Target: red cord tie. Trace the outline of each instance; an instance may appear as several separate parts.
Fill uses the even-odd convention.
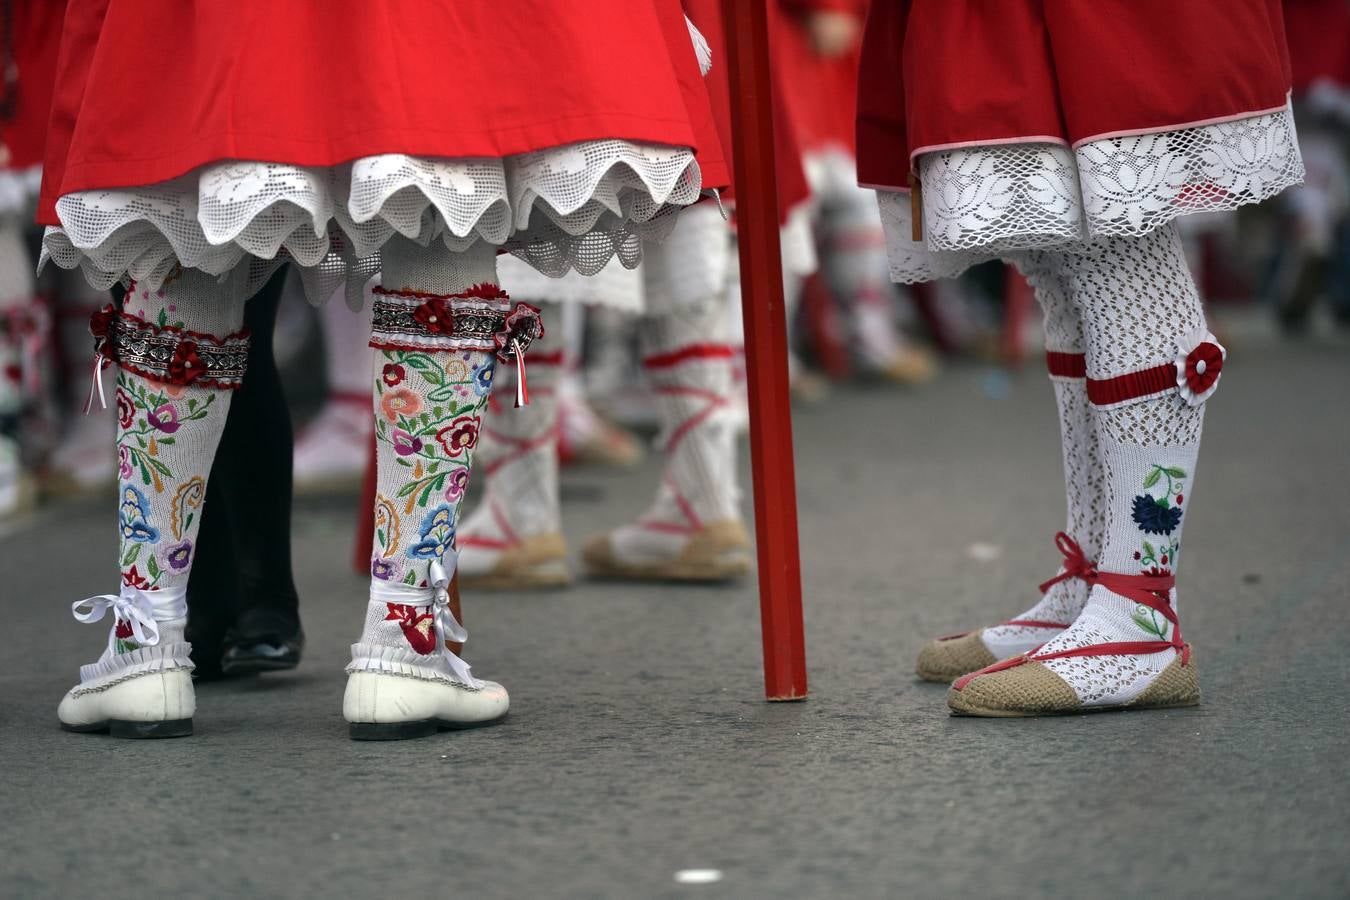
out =
[[[513,309],[505,316],[502,329],[493,336],[498,360],[504,363],[514,361],[517,369],[517,380],[515,404],[517,408],[528,405],[529,397],[524,360],[525,352],[534,341],[543,337],[545,332],[539,308],[526,303],[517,303]]]
[[[1066,533],[1062,531],[1055,534],[1055,545],[1064,557],[1063,571],[1038,586],[1041,593],[1045,593],[1054,585],[1071,578],[1081,578],[1090,582],[1096,574],[1095,562],[1088,559],[1078,543]]]
[[[1171,625],[1171,638],[1151,641],[1131,641],[1109,642],[1042,654],[1036,650],[1005,660],[964,676],[955,682],[954,689],[961,690],[976,677],[1016,667],[1032,661],[1043,661],[1060,658],[1117,655],[1146,655],[1172,649],[1177,651],[1184,666],[1189,664],[1190,646],[1183,641],[1178,618],[1171,605],[1170,593],[1175,584],[1175,576],[1170,573],[1159,575],[1140,574],[1136,575],[1102,572],[1093,569],[1081,576],[1091,584],[1098,584],[1124,598],[1161,614]]]

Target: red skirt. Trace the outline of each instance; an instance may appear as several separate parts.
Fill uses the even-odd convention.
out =
[[[893,278],[904,282],[953,275],[970,263],[1018,249],[1048,247],[1110,235],[1141,235],[1189,212],[1225,210],[1260,201],[1303,179],[1303,169],[1289,107],[1290,69],[1279,0],[1228,0],[1224,5],[1166,0],[876,0],[869,15],[861,59],[857,134],[859,182],[878,189]],[[922,203],[910,203],[909,184],[921,186]]]
[[[212,0],[70,0],[47,149],[41,220],[56,225],[53,202],[69,192],[158,184],[215,161],[238,158],[318,168],[391,152],[426,157],[506,157],[551,147],[610,138],[695,149],[705,188],[729,181],[707,97],[677,0],[400,0],[336,5],[312,0],[283,4],[223,3]]]
[[[3,24],[12,32],[18,80],[13,86],[0,86],[0,99],[13,110],[8,118],[0,122],[0,147],[4,148],[0,168],[23,169],[39,165],[42,161],[62,26],[63,4],[40,0],[18,0],[12,4],[12,21]]]
[[[860,67],[858,130],[860,181],[875,186],[906,187],[914,156],[946,148],[1018,141],[1056,142],[1073,145],[1122,133],[1167,130],[1274,111],[1285,105],[1292,81],[1279,0],[1227,0],[1222,4],[1152,0],[878,0],[870,11]]]

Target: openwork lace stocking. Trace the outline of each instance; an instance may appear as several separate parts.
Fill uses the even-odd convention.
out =
[[[242,296],[219,279],[193,269],[181,269],[155,291],[132,284],[119,312],[111,304],[95,314],[91,324],[99,359],[119,368],[113,403],[117,415],[119,564],[121,569],[119,594],[92,598],[76,605],[76,616],[83,621],[97,621],[111,610],[115,620],[105,659],[151,647],[168,654],[181,643],[186,617],[186,592],[210,471],[234,391],[241,385],[247,361],[249,337],[244,329]]]
[[[1043,310],[1047,365],[1055,394],[1059,416],[1067,511],[1064,534],[1078,545],[1085,560],[1095,560],[1101,544],[1106,510],[1104,475],[1093,418],[1087,396],[1085,376],[1086,339],[1079,309],[1071,298],[1069,284],[1054,254],[1034,251],[1019,254],[1015,262],[1031,284]],[[1088,598],[1088,583],[1070,573],[1067,561],[1048,583],[1038,603],[1005,624],[985,629],[982,640],[999,659],[1025,649],[1028,642],[1040,643],[1075,621]]]
[[[1165,227],[1144,237],[1109,239],[1088,252],[1057,254],[1082,315],[1087,341],[1086,382],[1106,479],[1106,516],[1098,567],[1103,572],[1151,579],[1148,589],[1167,595],[1175,612],[1176,592],[1171,586],[1180,554],[1183,523],[1190,505],[1203,416],[1203,402],[1216,387],[1225,352],[1205,329],[1203,312],[1174,227]],[[1097,583],[1082,614],[1072,627],[1045,645],[1038,655],[1109,643],[1176,642],[1178,647],[1155,652],[1068,656],[1046,660],[1046,665],[1073,687],[1083,703],[1124,703],[1138,695],[1181,651],[1176,625],[1158,611]]]

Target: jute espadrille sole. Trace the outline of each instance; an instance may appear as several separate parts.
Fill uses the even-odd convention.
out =
[[[583,561],[589,574],[596,577],[643,580],[701,581],[711,582],[731,580],[745,576],[751,569],[748,537],[741,522],[733,520],[710,523],[693,535],[679,556],[671,560],[652,563],[631,563],[619,559],[613,552],[609,534],[600,534],[588,541],[583,550]]]
[[[932,640],[921,649],[916,664],[916,673],[924,680],[932,682],[949,683],[962,676],[992,664],[998,660],[987,648],[981,639],[982,629],[955,637]]]
[[[502,552],[493,569],[485,573],[470,575],[461,571],[461,587],[494,590],[544,589],[565,587],[571,583],[572,575],[566,561],[566,544],[561,534],[551,533],[523,538],[521,543]]]
[[[948,705],[954,714],[985,717],[1028,717],[1130,709],[1165,709],[1197,705],[1201,699],[1193,653],[1189,663],[1183,666],[1179,657],[1166,667],[1148,688],[1133,700],[1124,704],[1084,706],[1071,687],[1040,662],[1032,662],[974,678],[960,692],[953,687],[948,693]]]

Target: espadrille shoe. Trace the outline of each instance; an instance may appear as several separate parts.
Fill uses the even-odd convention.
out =
[[[751,570],[750,543],[744,524],[738,520],[724,520],[681,531],[661,529],[639,523],[594,536],[583,548],[583,561],[589,575],[599,577],[641,580],[662,580],[708,582],[726,581],[744,577]]]
[[[993,664],[999,660],[1021,655],[1036,649],[1061,633],[1071,625],[1086,597],[1086,585],[1080,583],[1086,574],[1094,571],[1094,564],[1086,558],[1078,543],[1064,532],[1059,532],[1054,540],[1064,559],[1057,575],[1038,586],[1043,599],[1031,612],[1021,617],[973,631],[939,638],[929,642],[920,650],[915,671],[923,680],[949,684],[955,679]],[[1051,620],[1039,616],[1055,616]]]
[[[125,585],[118,595],[104,595],[81,601],[72,606],[76,619],[88,623],[100,621],[110,611],[115,619],[104,654],[94,663],[80,667],[80,683],[71,689],[58,705],[58,718],[64,730],[75,732],[107,732],[116,737],[139,738],[178,737],[192,735],[195,698],[192,683],[191,646],[183,638],[186,611],[185,590],[144,591]]]
[[[573,579],[567,563],[565,539],[558,532],[516,538],[511,540],[469,535],[462,537],[459,570],[461,585],[466,588],[497,590],[516,590],[566,587]]]
[[[1115,598],[1101,597],[1100,612],[1090,602],[1082,617],[1061,638],[1040,649],[998,662],[958,679],[949,690],[948,704],[954,714],[991,717],[1013,717],[1051,715],[1115,709],[1149,709],[1191,706],[1200,702],[1200,692],[1190,646],[1184,642],[1170,596],[1175,581],[1172,575],[1122,575],[1110,573],[1090,573],[1095,591],[1109,591]],[[1096,619],[1112,615],[1111,605],[1134,604],[1136,617],[1151,625],[1159,640],[1092,642],[1088,640],[1075,646],[1073,638],[1103,633]]]
[[[431,563],[431,588],[421,589],[395,585],[374,585],[361,641],[353,646],[343,707],[353,740],[398,740],[430,735],[441,729],[457,729],[492,724],[504,718],[510,706],[506,689],[499,684],[474,678],[467,663],[449,648],[448,642],[464,643],[468,635],[449,608],[450,577],[440,561]]]

